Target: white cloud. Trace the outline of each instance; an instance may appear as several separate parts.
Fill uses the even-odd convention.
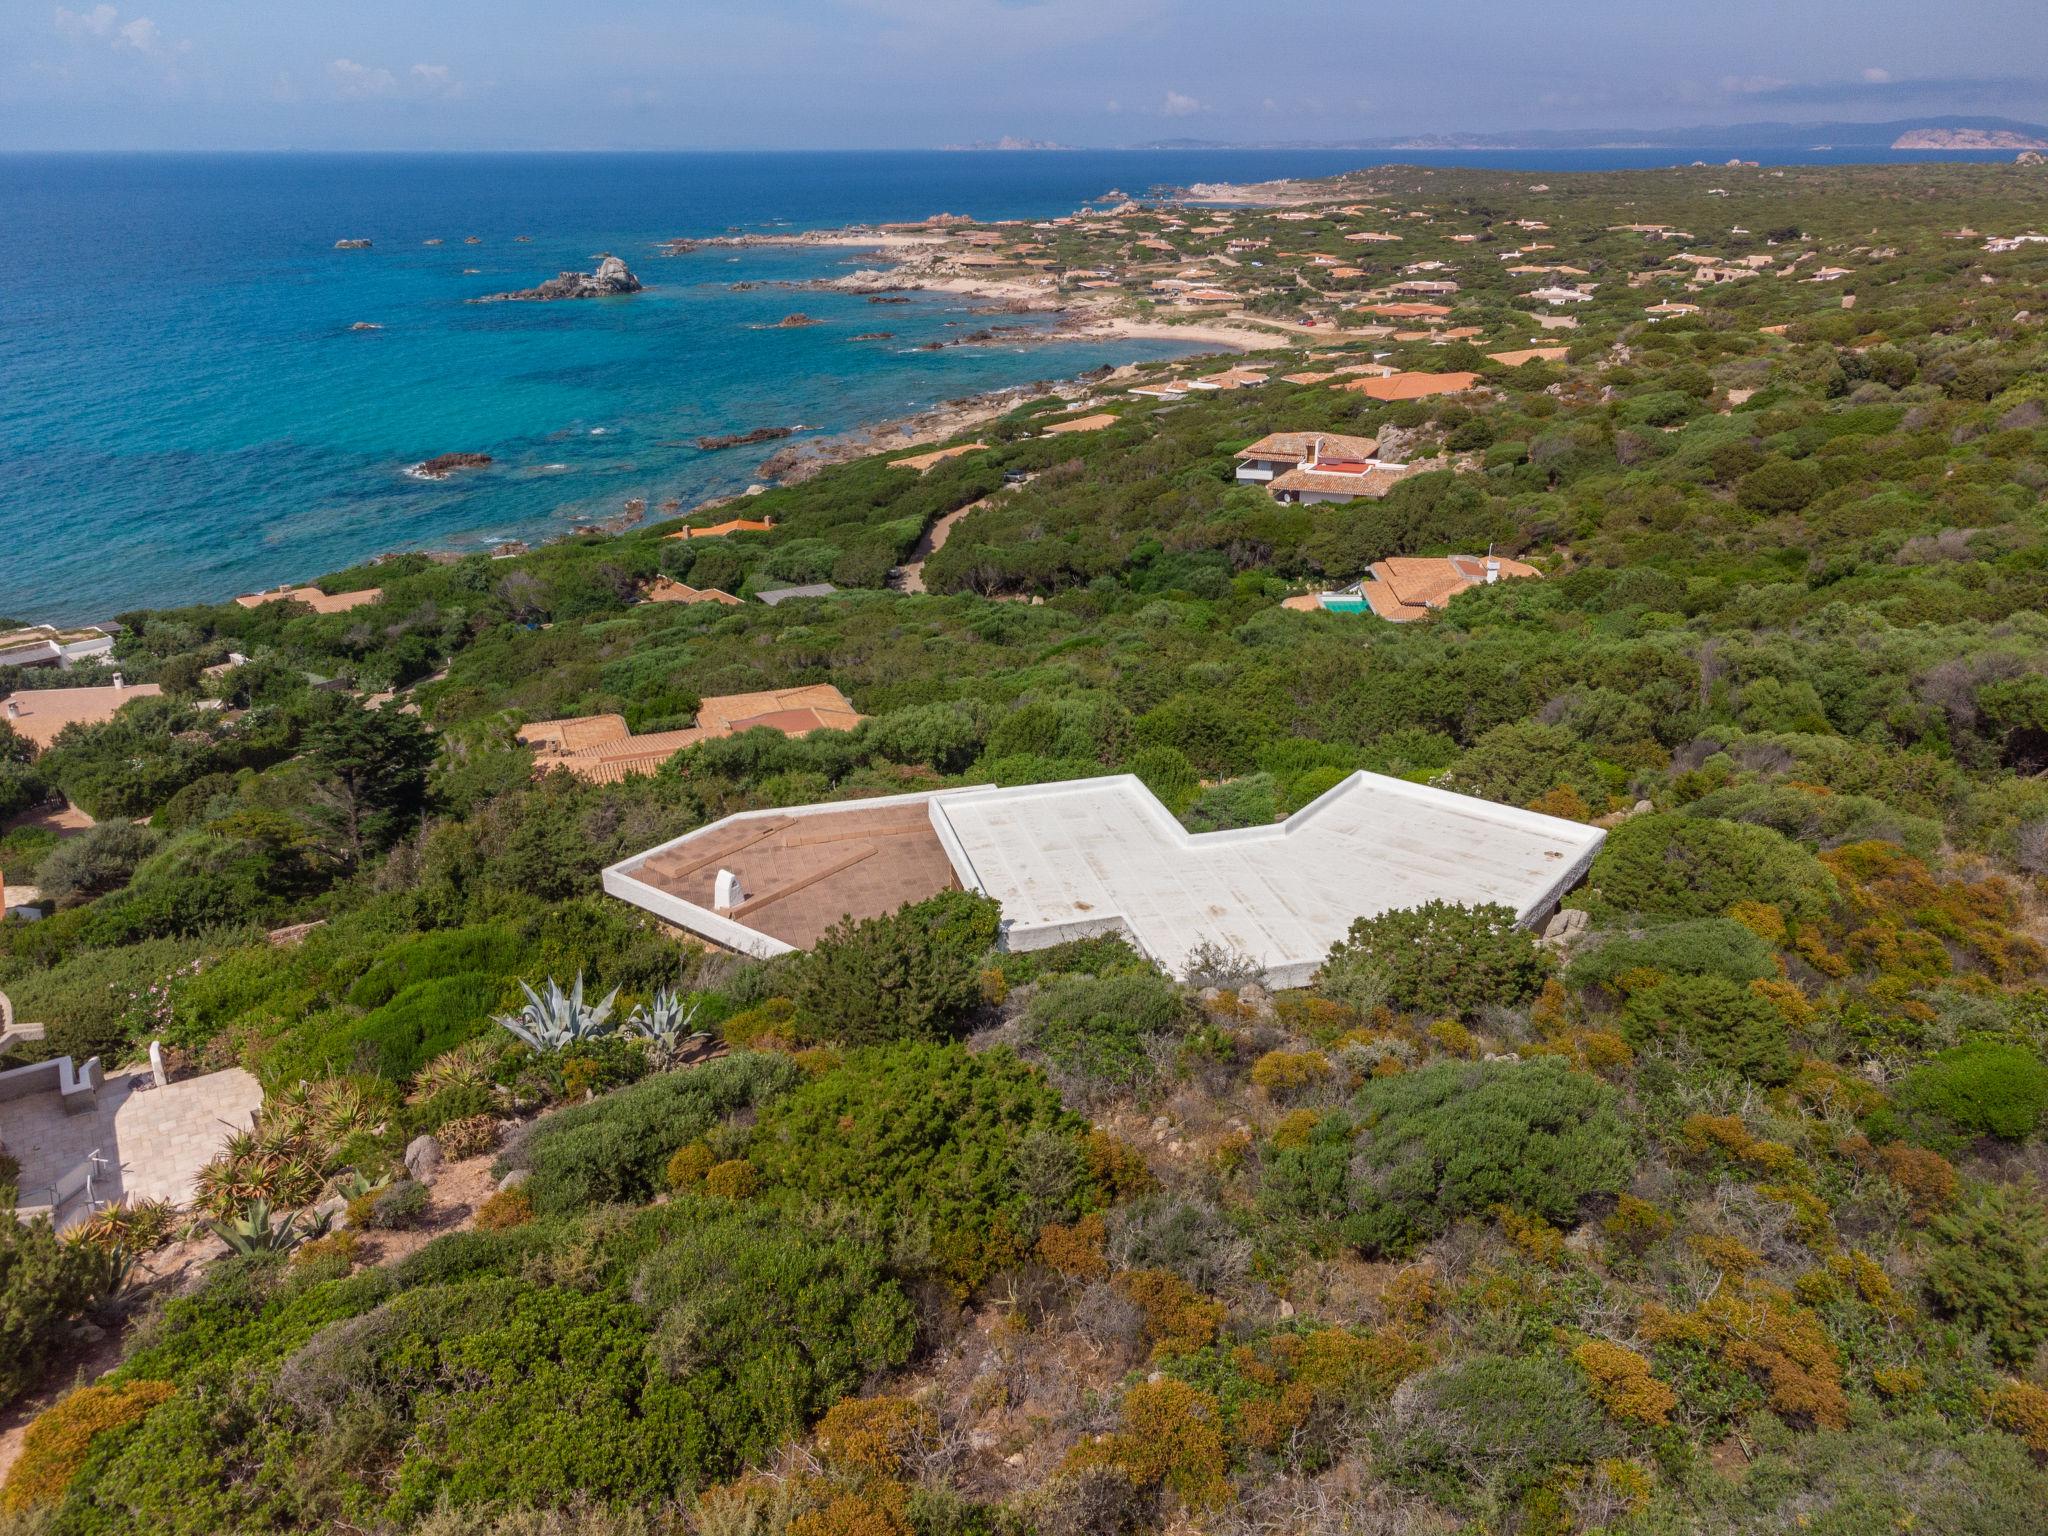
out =
[[[454,75],[449,65],[416,63],[409,69],[409,82],[415,91],[423,94],[448,98],[456,98],[464,94],[464,83]]]
[[[1878,67],[1871,67],[1863,70],[1861,76],[1864,81],[1871,84],[1887,84],[1892,82],[1893,77],[1888,70]]]
[[[1202,110],[1202,103],[1194,97],[1175,91],[1168,90],[1160,114],[1169,118],[1189,116]]]
[[[1121,103],[1118,99],[1112,98],[1106,102],[1104,110],[1108,113],[1113,114],[1121,113],[1122,108]]]
[[[136,19],[119,27],[117,34],[119,40],[117,46],[127,46],[139,52],[148,53],[155,50],[160,39],[160,30],[155,22],[146,17]]]
[[[391,96],[397,92],[397,81],[390,70],[362,64],[346,58],[337,58],[328,66],[328,73],[337,94],[346,99],[360,99]]]
[[[85,12],[77,12],[61,6],[55,9],[54,27],[61,35],[74,42],[81,42],[94,38],[106,38],[112,35],[119,13],[114,5],[102,3]]]

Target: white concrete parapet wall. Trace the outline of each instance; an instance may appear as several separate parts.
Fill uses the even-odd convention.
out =
[[[606,869],[606,891],[729,948],[762,957],[789,952],[791,945],[636,879],[634,871],[643,862],[749,818],[830,815],[854,809],[922,803],[959,882],[1002,903],[1004,947],[1021,951],[1117,931],[1171,973],[1183,974],[1192,951],[1209,943],[1259,963],[1274,986],[1304,986],[1356,918],[1433,901],[1506,905],[1525,926],[1539,921],[1583,878],[1606,834],[1595,827],[1363,771],[1353,774],[1282,823],[1201,834],[1189,833],[1135,776],[1121,775],[1031,786],[979,787],[738,814]]]

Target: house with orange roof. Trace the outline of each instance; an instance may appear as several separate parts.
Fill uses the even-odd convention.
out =
[[[1395,557],[1373,563],[1370,578],[1358,584],[1357,591],[1375,615],[1393,622],[1411,622],[1443,610],[1455,596],[1478,585],[1490,585],[1506,579],[1538,578],[1542,574],[1531,565],[1501,557],[1459,555],[1444,557]]]
[[[70,725],[96,726],[110,722],[122,707],[139,698],[159,696],[161,689],[157,684],[127,685],[117,673],[113,684],[105,686],[57,689],[31,689],[12,692],[0,700],[0,718],[38,753],[47,750],[64,728]]]
[[[985,451],[988,446],[980,441],[966,444],[956,445],[890,461],[890,467],[910,469],[922,474],[944,462],[973,453]]]
[[[1556,346],[1552,347],[1536,347],[1488,354],[1490,360],[1511,367],[1519,367],[1532,361],[1559,362],[1567,360],[1569,356],[1569,347]]]
[[[636,774],[653,773],[677,754],[704,741],[727,738],[752,729],[768,729],[796,739],[821,730],[851,730],[864,719],[838,689],[828,684],[703,698],[695,724],[688,728],[634,735],[621,715],[610,714],[533,722],[518,729],[516,739],[535,749],[535,772],[544,773],[558,768],[590,782],[613,783]]]
[[[1450,308],[1442,305],[1420,302],[1395,302],[1364,306],[1365,312],[1389,318],[1447,318],[1452,312]]]
[[[774,526],[773,519],[733,519],[713,525],[697,527],[686,527],[665,535],[669,538],[693,539],[719,537],[742,532],[771,532]]]
[[[1459,393],[1470,389],[1479,381],[1479,375],[1471,372],[1454,372],[1438,373],[1412,371],[1392,374],[1387,377],[1359,379],[1336,387],[1363,394],[1372,399],[1384,401],[1410,400],[1438,395]]]
[[[685,604],[710,603],[739,607],[741,599],[718,589],[700,589],[664,576],[658,576],[641,592],[642,601],[661,603],[681,603]]]
[[[259,593],[239,595],[234,600],[238,606],[251,609],[279,601],[296,601],[321,614],[342,613],[379,600],[382,595],[380,587],[339,594],[328,594],[311,585],[295,587],[282,587]]]
[[[1282,432],[1270,434],[1238,451],[1235,477],[1240,483],[1263,484],[1276,501],[1299,505],[1338,504],[1381,497],[1412,470],[1378,460],[1378,440],[1328,432]]]
[[[1116,424],[1119,418],[1112,413],[1102,412],[1049,424],[1043,428],[1043,435],[1064,435],[1097,431]]]

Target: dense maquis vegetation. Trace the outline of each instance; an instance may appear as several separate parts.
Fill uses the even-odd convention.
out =
[[[18,1531],[651,1532],[810,1536],[1223,1532],[2021,1532],[2048,1506],[2048,515],[2048,245],[1991,255],[1981,238],[2048,222],[2038,168],[1892,168],[1552,177],[1382,171],[1334,190],[1382,211],[1295,221],[1241,211],[1232,235],[1357,260],[1368,287],[1425,258],[1454,264],[1463,342],[1358,344],[1407,367],[1474,369],[1480,391],[1390,406],[1316,383],[1143,404],[1110,388],[1111,429],[1045,438],[1057,401],[1034,402],[980,434],[991,446],[918,475],[862,460],[749,502],[775,530],[711,540],[586,536],[513,559],[400,557],[325,580],[386,595],[348,614],[213,606],[127,615],[118,664],[165,691],[34,759],[0,733],[0,809],[62,793],[101,822],[84,837],[5,833],[0,865],[35,868],[55,914],[0,928],[0,985],[59,1051],[120,1057],[159,1037],[182,1065],[248,1065],[271,1092],[263,1124],[206,1172],[201,1202],[236,1252],[138,1312],[117,1370],[38,1417],[0,1503]],[[1611,826],[1569,945],[1539,944],[1501,909],[1435,906],[1358,922],[1309,989],[1269,996],[1230,954],[1170,978],[1115,939],[1006,955],[988,902],[958,894],[832,933],[812,954],[747,964],[681,946],[596,890],[602,865],[733,810],[935,786],[1135,772],[1195,829],[1271,821],[1363,767]],[[642,731],[686,724],[703,696],[829,680],[871,718],[854,732],[714,740],[615,786],[533,775],[522,720],[616,710]],[[69,1243],[18,1225],[0,1251],[0,1387],[30,1390],[77,1316],[119,1324],[122,1250],[156,1242],[164,1223],[132,1211]],[[1427,466],[1377,503],[1287,508],[1232,480],[1232,453],[1270,429],[1378,434]],[[1412,625],[1280,609],[1288,592],[1356,577],[1376,558],[1492,548],[1540,567]],[[1495,364],[1530,331],[1498,249],[1535,240],[1598,284],[1560,363]],[[505,1179],[462,1230],[419,1241],[423,1193],[399,1156],[423,1132]],[[1715,257],[1811,250],[1804,268],[1687,292],[1656,278],[1674,249],[1612,225],[1679,224]],[[734,592],[829,579],[840,595],[767,609],[637,603],[656,573]],[[886,576],[936,517],[987,497],[923,568],[930,596],[884,591]],[[1275,316],[1343,308],[1346,292],[1307,268]],[[349,1231],[282,1223],[328,1195],[347,1200]],[[520,988],[584,976],[588,1007]],[[1065,229],[1063,259],[1100,260],[1100,237]],[[527,1006],[549,1015],[523,1039],[492,1021]],[[1650,322],[1645,305],[1681,295],[1699,312]]]

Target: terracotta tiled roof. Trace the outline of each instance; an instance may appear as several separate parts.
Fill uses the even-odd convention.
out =
[[[623,716],[616,714],[597,715],[530,722],[517,730],[516,739],[524,744],[546,749],[556,754],[577,752],[596,746],[626,739],[631,733]]]
[[[1488,354],[1491,360],[1507,366],[1520,366],[1531,361],[1565,361],[1569,355],[1569,347],[1538,347],[1534,348]]]
[[[706,602],[739,607],[741,599],[718,589],[699,589],[664,576],[658,576],[642,593],[643,600],[653,602],[694,604]]]
[[[1375,614],[1398,622],[1419,618],[1444,607],[1455,595],[1486,582],[1488,557],[1462,555],[1447,557],[1396,557],[1376,563],[1370,568],[1374,579],[1363,586],[1367,599]],[[1500,580],[1541,576],[1534,567],[1512,559],[1496,558]]]
[[[1379,447],[1377,439],[1334,433],[1295,431],[1272,433],[1239,450],[1235,456],[1240,460],[1291,460],[1298,463],[1309,455],[1319,438],[1323,444],[1322,454],[1325,459],[1368,460],[1375,456]]]
[[[900,459],[890,461],[891,467],[911,469],[921,474],[941,463],[964,455],[985,450],[987,445],[979,442],[975,442],[940,449]]]
[[[234,601],[244,608],[255,608],[269,603],[289,600],[303,603],[317,613],[326,614],[345,612],[380,599],[382,595],[380,587],[339,594],[328,594],[313,586],[301,586],[238,596]]]
[[[1104,412],[1049,424],[1042,430],[1049,435],[1091,432],[1114,425],[1118,419],[1114,414]]]
[[[1467,390],[1478,381],[1478,375],[1468,372],[1433,373],[1428,372],[1404,372],[1381,378],[1368,378],[1338,386],[1344,389],[1362,393],[1373,399],[1387,401],[1412,399]]]
[[[60,689],[34,689],[18,691],[0,698],[0,716],[16,733],[40,751],[48,748],[63,729],[70,724],[95,725],[109,721],[121,707],[137,698],[160,695],[159,684],[135,684],[121,687],[107,686]]]
[[[1374,468],[1363,474],[1325,472],[1298,468],[1278,475],[1267,486],[1270,491],[1280,492],[1343,494],[1359,498],[1376,498],[1384,495],[1411,471],[1405,468]]]
[[[688,539],[720,537],[739,532],[770,532],[774,526],[772,519],[757,520],[733,519],[715,525],[683,528],[667,535],[665,537]]]
[[[536,767],[540,772],[560,768],[591,782],[612,783],[632,774],[653,772],[678,753],[707,740],[719,739],[761,726],[796,738],[823,729],[851,729],[864,719],[838,689],[827,684],[706,698],[701,702],[696,725],[682,729],[633,735],[620,715],[603,715],[533,723],[520,729],[518,739],[537,748]]]

